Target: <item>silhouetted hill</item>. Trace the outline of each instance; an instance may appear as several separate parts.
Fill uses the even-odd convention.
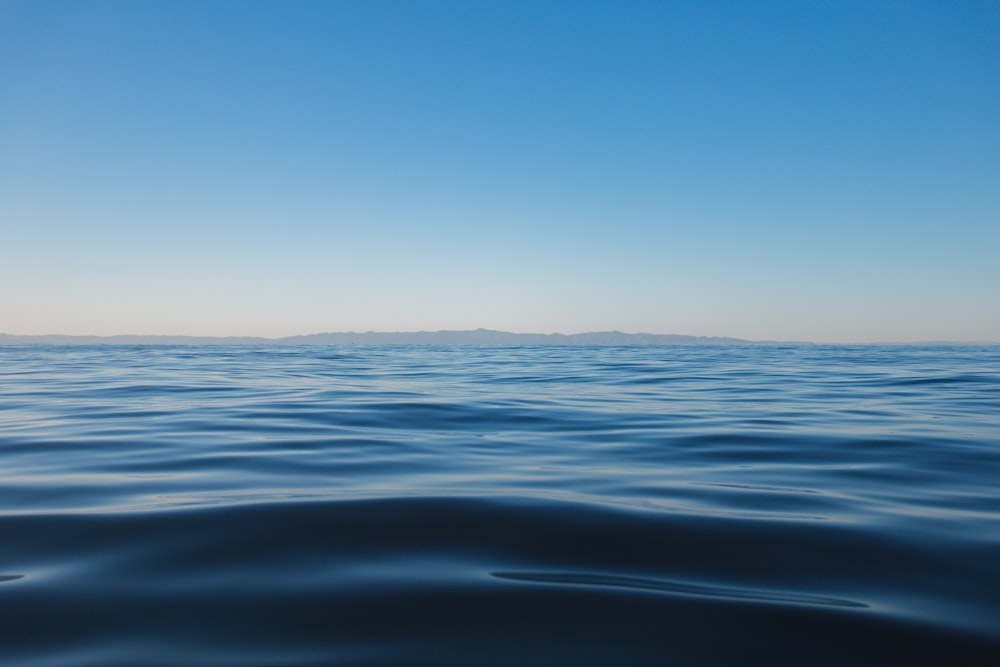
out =
[[[513,333],[486,329],[463,331],[373,332],[337,332],[292,336],[272,339],[260,337],[207,337],[162,335],[152,336],[136,335],[86,336],[51,335],[23,336],[0,334],[0,344],[114,345],[237,345],[260,344],[294,345],[309,344],[325,345],[334,344],[441,345],[668,345],[745,344],[753,341],[734,338],[641,333],[631,334],[617,331],[562,334]]]
[[[680,344],[728,344],[747,343],[751,341],[732,338],[653,334],[630,334],[616,331],[573,334],[562,334],[514,333],[485,329],[462,331],[453,330],[409,332],[322,333],[276,339],[281,343],[308,344],[418,344],[473,345],[657,345]]]

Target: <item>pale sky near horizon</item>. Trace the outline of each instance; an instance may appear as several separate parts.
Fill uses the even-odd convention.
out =
[[[159,334],[280,336],[328,331],[471,329],[567,333],[602,330],[837,342],[941,340],[1000,341],[1000,1],[796,2],[399,1],[283,2],[0,0],[0,332],[12,334]]]

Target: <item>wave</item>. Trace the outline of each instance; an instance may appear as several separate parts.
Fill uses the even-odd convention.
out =
[[[936,664],[937,655],[963,665],[1000,665],[1000,560],[999,433],[1000,349],[784,347],[780,348],[431,348],[0,348],[0,610],[0,660],[5,665],[574,665],[843,665]]]

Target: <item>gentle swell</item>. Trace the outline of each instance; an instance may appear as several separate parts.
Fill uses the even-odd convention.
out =
[[[9,666],[254,665],[554,666],[873,665],[1000,664],[1000,347],[799,346],[618,348],[286,347],[6,347],[0,349],[0,663]]]

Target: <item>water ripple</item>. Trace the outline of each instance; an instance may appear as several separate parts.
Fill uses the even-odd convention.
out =
[[[0,346],[0,662],[5,665],[564,665],[917,665],[941,654],[962,665],[1000,665],[1000,408],[1000,347],[778,345],[718,347],[288,347]]]
[[[832,606],[836,607],[865,608],[869,605],[858,602],[835,598],[793,593],[742,589],[738,588],[634,577],[587,573],[529,572],[492,572],[493,576],[503,579],[528,582],[591,586],[606,586],[698,596],[719,597],[739,600]]]

